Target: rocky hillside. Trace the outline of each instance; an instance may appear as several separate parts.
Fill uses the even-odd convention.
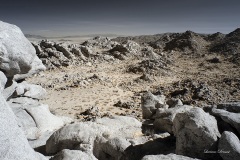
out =
[[[122,42],[128,40],[132,40],[137,42],[141,44],[146,43],[156,49],[160,49],[162,51],[176,51],[185,52],[183,53],[191,52],[197,54],[207,54],[216,53],[225,55],[231,62],[238,63],[239,65],[239,35],[240,29],[237,29],[232,32],[228,34],[224,35],[224,34],[218,32],[213,34],[201,34],[195,33],[191,31],[187,31],[183,33],[168,33],[156,35],[139,36],[133,37],[120,37],[113,39],[118,42]]]
[[[180,160],[204,159],[229,160],[240,160],[240,122],[239,118],[240,110],[240,67],[237,60],[239,56],[239,29],[225,35],[218,33],[210,35],[200,34],[189,31],[182,33],[169,33],[150,36],[127,37],[113,39],[98,37],[80,44],[62,43],[46,40],[30,43],[24,36],[19,28],[10,24],[0,22],[1,51],[0,74],[0,97],[1,101],[0,126],[2,130],[1,136],[0,159],[15,160],[106,160]]]

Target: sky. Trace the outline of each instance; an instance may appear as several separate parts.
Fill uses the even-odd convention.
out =
[[[25,34],[30,34],[46,36],[72,36],[77,35],[100,34],[136,35],[157,34],[167,32],[182,32],[189,30],[200,33],[213,33],[217,32],[228,33],[232,31],[240,26],[240,0],[1,0],[0,5],[0,20],[19,26]]]

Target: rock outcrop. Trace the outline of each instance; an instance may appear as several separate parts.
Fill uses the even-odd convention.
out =
[[[44,157],[40,158],[41,156],[35,152],[34,151],[30,146],[22,130],[18,127],[16,119],[14,114],[11,109],[6,102],[6,101],[1,94],[0,97],[0,109],[1,107],[0,120],[1,136],[0,141],[1,145],[0,150],[0,159],[17,160],[25,159],[27,160],[31,160],[35,159],[38,160],[42,160],[46,159]]]
[[[21,31],[17,26],[0,21],[0,30],[1,44],[0,42],[1,61],[0,68],[4,73],[7,77],[12,77],[17,74],[25,74],[32,70],[34,74],[35,73],[45,69],[45,68],[39,60],[34,49],[34,48]]]
[[[37,67],[35,62],[40,62],[31,43],[26,39],[21,31],[18,27],[1,21],[0,24],[0,33],[1,41],[0,45],[1,59],[0,65],[1,73],[1,84],[0,105],[1,110],[0,117],[0,121],[1,135],[0,141],[1,145],[0,150],[0,159],[17,160],[23,160],[21,159],[32,160],[34,159],[39,160],[43,160],[48,159],[40,154],[34,151],[30,146],[26,138],[22,129],[18,125],[17,119],[12,110],[6,101],[9,99],[15,90],[17,82],[11,82],[14,75],[19,74],[26,74],[33,69],[36,70],[32,73],[36,73],[40,71],[45,69],[41,62]],[[23,122],[24,127],[31,126],[32,124],[31,122],[27,123]],[[18,118],[25,115],[27,113],[24,112],[20,113]],[[9,83],[15,85],[9,88]],[[7,77],[7,81],[4,76],[5,75]],[[5,74],[3,76],[2,72]],[[5,83],[8,81],[8,84]],[[1,89],[6,88],[3,90]]]
[[[95,37],[94,39],[86,41],[81,44],[72,44],[65,42],[58,43],[47,40],[42,40],[41,42],[37,43],[36,42],[32,43],[37,52],[38,57],[42,60],[43,64],[48,68],[46,69],[53,69],[61,67],[66,67],[72,65],[78,65],[87,62],[95,62],[95,60],[107,60],[107,56],[109,56],[114,59],[114,58],[110,53],[106,54],[99,54],[98,52],[99,50],[106,51],[110,50],[117,45],[118,45],[118,43],[107,38],[99,37]]]

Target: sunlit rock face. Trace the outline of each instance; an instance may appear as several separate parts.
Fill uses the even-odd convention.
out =
[[[21,30],[17,26],[0,21],[0,70],[4,72],[7,77],[12,77],[16,74],[25,74],[31,71],[32,73],[36,73],[40,71],[46,69],[37,57],[36,52],[34,48],[24,35]]]

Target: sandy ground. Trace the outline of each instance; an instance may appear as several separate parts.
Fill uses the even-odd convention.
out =
[[[136,79],[143,74],[132,74],[126,72],[126,68],[131,64],[139,63],[139,60],[133,61],[121,61],[118,63],[107,63],[77,66],[70,66],[66,68],[58,69],[51,71],[46,71],[34,77],[28,79],[29,83],[39,84],[46,88],[48,93],[47,99],[40,101],[49,105],[51,111],[57,115],[62,115],[71,117],[77,119],[81,119],[85,116],[79,114],[91,107],[98,107],[101,113],[107,115],[111,114],[124,115],[131,115],[138,118],[141,118],[141,109],[140,104],[142,91],[152,90],[160,86],[168,86],[175,82],[189,78],[195,80],[216,84],[221,83],[221,79],[228,77],[233,78],[240,78],[239,66],[226,61],[225,62],[223,57],[219,57],[221,62],[222,63],[209,63],[207,60],[217,55],[209,55],[204,57],[198,58],[189,57],[189,56],[178,55],[173,58],[173,63],[170,67],[170,71],[168,76],[150,76],[152,80],[151,82],[136,82]],[[130,109],[121,108],[114,106],[119,100],[126,102],[130,102],[134,103],[134,108]],[[232,96],[234,100],[240,100],[239,93]]]
[[[49,105],[52,112],[56,113],[58,115],[66,115],[77,118],[78,113],[79,114],[88,108],[95,106],[99,108],[101,112],[106,113],[108,112],[116,114],[127,113],[131,111],[127,109],[122,109],[112,106],[120,100],[128,100],[132,98],[134,93],[133,91],[124,90],[118,87],[119,83],[126,82],[130,79],[138,75],[134,76],[131,74],[123,74],[117,69],[122,67],[122,64],[119,64],[113,67],[113,64],[102,64],[97,66],[88,66],[70,67],[56,70],[52,71],[47,71],[37,76],[28,80],[32,83],[44,85],[47,89],[48,97],[41,102]],[[72,85],[74,80],[71,77],[70,80],[64,80],[64,78],[67,74],[70,77],[76,75],[81,75],[78,79],[88,79],[82,81],[86,84],[77,86]],[[98,79],[90,79],[94,74],[103,79],[100,80]],[[47,86],[51,85],[54,84],[54,88],[48,88]]]

